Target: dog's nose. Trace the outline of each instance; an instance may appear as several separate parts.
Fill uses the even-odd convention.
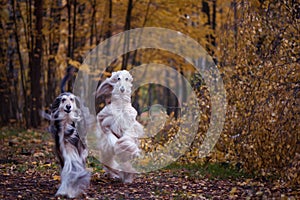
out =
[[[71,109],[71,105],[66,105],[66,109],[69,110]]]
[[[125,91],[125,88],[122,86],[121,85],[120,90],[122,93]]]

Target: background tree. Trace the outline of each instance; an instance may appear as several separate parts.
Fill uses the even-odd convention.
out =
[[[33,52],[30,53],[29,60],[30,73],[31,85],[31,100],[30,104],[31,108],[31,115],[30,113],[31,124],[33,127],[37,127],[40,125],[41,119],[40,121],[39,111],[42,107],[41,106],[41,97],[42,99],[41,91],[42,93],[41,86],[41,76],[42,66],[43,44],[43,37],[42,33],[43,23],[43,2],[39,0],[35,0],[34,3],[34,14],[36,18],[35,27],[36,34],[32,37],[35,43],[34,45]]]

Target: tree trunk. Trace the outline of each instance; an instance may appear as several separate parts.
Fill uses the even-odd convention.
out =
[[[72,57],[70,58],[74,59],[74,53],[77,46],[76,41],[76,26],[77,10],[77,0],[73,0],[73,20],[72,35]]]
[[[126,52],[124,55],[123,53],[122,66],[122,70],[124,70],[127,68],[127,64],[129,59],[129,53],[126,53],[129,51],[129,41],[130,37],[129,33],[127,33],[125,34],[124,43],[124,51]],[[126,18],[124,29],[124,31],[129,30],[130,30],[131,26],[130,27],[131,19],[131,15],[133,6],[132,2],[133,4],[132,0],[128,0],[128,4]]]
[[[89,45],[91,46],[93,45],[93,41],[95,36],[94,32],[96,29],[96,18],[95,20],[96,16],[96,0],[92,0],[91,2],[93,3],[91,3],[92,9],[91,24],[90,34],[90,38]]]
[[[6,65],[10,58],[9,54],[10,41],[13,36],[13,33],[9,33],[8,37],[4,38],[8,41],[3,44],[5,45],[0,45],[1,62],[0,65],[1,65],[0,70],[1,83],[0,86],[0,100],[1,104],[0,107],[0,127],[9,123],[9,115],[8,117],[9,109],[9,102],[10,104],[9,97],[9,83],[7,74],[8,74]],[[9,30],[13,29],[12,27],[12,23],[6,23],[7,27],[6,31],[12,32]],[[12,12],[11,10],[8,11]]]
[[[211,23],[210,14],[210,10],[208,2],[207,2],[203,0],[202,3],[202,12],[206,14],[207,18],[207,23],[206,21],[205,25],[210,25]]]
[[[207,39],[211,45],[209,45],[206,47],[208,51],[211,55],[214,55],[214,47],[216,47],[215,31],[216,29],[216,0],[213,0],[212,3],[212,18],[211,16],[211,12],[210,7],[208,2],[204,1],[202,1],[202,12],[204,12],[207,17],[207,22],[203,25],[208,26],[212,29],[214,34],[205,35]]]
[[[154,86],[151,82],[148,87],[148,106],[147,104],[148,108],[150,108],[153,103],[153,90]]]
[[[79,1],[78,6],[78,7],[77,11],[79,15],[79,21],[78,23],[80,27],[82,27],[87,23],[89,22],[87,21],[85,21],[86,8],[86,4],[85,2],[81,2],[81,4]],[[78,41],[75,45],[77,49],[79,47],[81,48],[85,46],[87,39],[85,34],[81,34],[79,38],[78,37]],[[81,59],[81,55],[77,55],[79,56],[75,59],[80,62],[82,61],[80,61]]]
[[[55,57],[58,51],[59,44],[60,40],[60,36],[59,32],[61,16],[60,11],[61,0],[55,0],[55,2],[52,8],[51,9],[50,16],[53,20],[52,24],[51,24],[50,28],[52,31],[50,35],[49,46],[50,57],[48,61],[47,78],[48,82],[47,83],[47,90],[45,98],[46,100],[46,105],[50,105],[54,99],[57,94],[56,95],[55,89],[57,88],[56,69],[57,64],[55,60]]]
[[[72,31],[71,16],[71,0],[67,0],[67,4],[68,18],[68,50],[67,57],[72,58],[73,58],[72,43]]]
[[[18,34],[17,20],[15,7],[14,3],[13,3],[13,7],[12,5],[13,11],[14,30],[15,39],[16,43],[16,47],[17,53],[19,59],[21,72],[21,80],[22,90],[24,101],[24,110],[23,108],[24,113],[24,117],[26,125],[26,128],[29,128],[30,125],[29,112],[28,98],[26,94],[27,90],[25,76],[26,78],[24,67],[23,59],[21,54],[20,45],[20,40]],[[28,44],[30,44],[30,43],[28,40]],[[14,2],[15,1],[13,0],[12,2]]]
[[[32,60],[32,65],[30,65],[31,90],[31,124],[33,127],[37,127],[40,125],[41,119],[40,121],[39,111],[41,108],[41,89],[40,80],[41,76],[42,60],[43,47],[42,46],[42,36],[43,14],[43,2],[40,0],[35,0],[34,5],[34,13],[36,17],[35,26],[36,31],[37,35],[35,37],[35,43],[34,52]]]
[[[107,39],[111,37],[112,35],[112,11],[113,5],[112,0],[108,0],[108,20],[109,18],[108,23],[107,30],[105,34],[105,39]],[[109,56],[111,55],[110,50],[111,52],[111,48],[110,41],[109,39],[106,47],[106,55]],[[106,60],[106,64],[105,62],[106,67],[108,67],[107,58]],[[110,68],[107,69],[109,70],[107,71],[112,72],[112,69]]]
[[[150,1],[148,2],[145,16],[143,23],[143,26],[141,27],[145,27],[145,26],[147,22],[150,8],[150,6],[152,2],[152,0],[148,0]],[[137,62],[137,60],[138,50],[136,49],[133,54],[132,63],[131,61],[132,66],[136,66],[140,65],[140,62]],[[140,34],[140,36],[138,40],[138,44],[140,42],[142,34]]]
[[[213,0],[213,6],[212,15],[212,19],[211,28],[212,26],[213,34],[217,33],[216,32],[216,11],[217,13],[216,8],[216,0]],[[215,35],[211,35],[211,43],[215,48],[216,46],[216,42]]]

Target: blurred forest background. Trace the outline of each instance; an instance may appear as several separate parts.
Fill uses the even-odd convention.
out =
[[[38,127],[42,124],[38,111],[50,105],[56,96],[60,93],[62,80],[74,79],[76,72],[80,67],[85,55],[102,41],[125,30],[144,27],[160,27],[178,31],[191,37],[201,44],[214,59],[222,75],[227,94],[227,114],[223,132],[214,150],[205,161],[229,162],[241,168],[267,176],[273,174],[281,176],[293,184],[300,184],[300,74],[299,30],[300,8],[299,1],[294,0],[276,1],[252,0],[209,0],[187,1],[175,0],[170,1],[156,0],[43,0],[2,0],[1,5],[1,28],[0,97],[1,101],[0,110],[1,126],[30,127]],[[178,56],[159,50],[137,50],[123,56],[113,65],[111,70],[122,69],[130,69],[143,63],[157,63],[171,66],[182,74],[188,76],[191,66]],[[189,151],[181,158],[181,162],[196,162],[198,158],[198,148],[209,125],[210,107],[209,94],[204,83],[198,86],[196,82],[201,110],[201,124],[198,135]],[[66,90],[72,90],[72,81],[66,84]]]

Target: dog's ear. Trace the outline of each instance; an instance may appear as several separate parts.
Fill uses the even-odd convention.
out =
[[[76,106],[78,109],[81,109],[81,99],[77,96],[73,95],[75,96],[75,100]]]
[[[111,85],[112,85],[118,82],[118,79],[121,72],[119,71],[115,72],[112,72],[112,74],[110,78],[108,79]]]
[[[55,100],[51,106],[51,113],[52,113],[56,112],[59,107],[59,106],[61,102],[61,95],[59,95]]]
[[[96,97],[99,97],[103,95],[106,96],[110,96],[112,92],[113,88],[114,81],[110,78],[108,78],[103,82],[102,82],[100,86],[98,88],[96,93]]]

